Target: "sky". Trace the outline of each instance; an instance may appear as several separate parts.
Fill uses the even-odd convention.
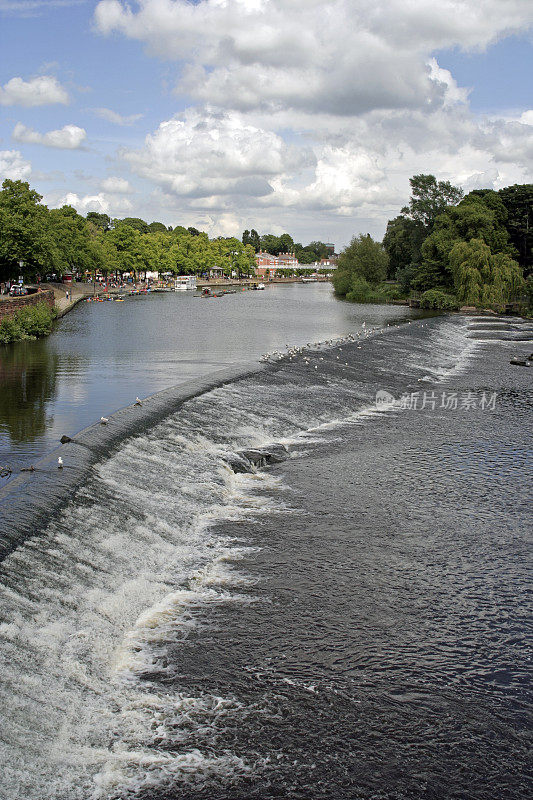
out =
[[[340,249],[361,232],[382,238],[387,222],[408,202],[410,176],[428,172],[467,190],[533,182],[533,0],[205,0],[0,0],[0,178],[23,179],[39,191],[50,208],[70,204],[83,214],[97,210],[115,217],[135,216],[172,225],[194,226],[214,236],[240,236],[245,228],[278,234],[289,232],[297,242],[332,241]]]

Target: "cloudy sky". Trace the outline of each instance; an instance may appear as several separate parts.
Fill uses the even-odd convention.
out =
[[[83,214],[90,210],[198,227],[214,235],[233,235],[253,226],[261,232],[289,232],[298,240],[322,239],[344,246],[355,233],[368,232],[381,237],[389,220],[408,199],[410,175],[430,172],[468,189],[533,181],[533,0],[205,0],[0,0],[0,177],[23,178],[40,191],[49,207],[70,203]]]

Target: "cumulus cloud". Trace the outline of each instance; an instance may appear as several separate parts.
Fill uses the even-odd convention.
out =
[[[42,134],[26,126],[19,122],[15,126],[12,136],[15,141],[28,144],[39,144],[53,148],[73,150],[81,147],[86,138],[86,130],[75,125],[65,125],[62,129],[55,130]]]
[[[90,109],[92,112],[101,118],[120,126],[130,126],[143,117],[143,114],[122,115],[115,111],[104,107]]]
[[[450,87],[442,72],[436,74],[425,65],[433,50],[449,47],[480,48],[514,31],[522,32],[532,24],[530,0],[480,0],[474,4],[471,0],[417,0],[416,4],[399,0],[370,4],[365,0],[308,0],[304,3],[291,0],[202,0],[193,4],[184,0],[142,0],[136,9],[118,0],[101,0],[95,11],[96,27],[104,34],[117,32],[146,43],[150,53],[164,58],[184,61],[187,65],[179,88],[198,100],[240,110],[287,107],[345,115],[364,113],[375,108],[425,108],[443,103]]]
[[[0,88],[0,105],[9,106],[16,105],[26,107],[33,107],[51,104],[68,104],[69,100],[68,94],[64,87],[52,76],[39,76],[26,81],[19,77],[13,77]]]
[[[118,200],[115,198],[111,198],[102,192],[92,195],[85,195],[81,196],[73,192],[69,192],[58,199],[57,202],[50,204],[60,207],[64,205],[69,205],[75,208],[79,213],[84,214],[90,211],[94,211],[118,216],[128,213],[132,208],[130,201],[125,198]]]
[[[146,137],[144,147],[139,150],[122,150],[122,156],[136,173],[151,180],[176,195],[192,197],[238,194],[258,197],[269,194],[272,190],[269,179],[304,167],[313,163],[313,157],[309,149],[289,146],[277,133],[260,129],[246,122],[236,113],[219,113],[189,109],[183,114],[161,123],[155,133]]]
[[[0,152],[0,184],[4,179],[19,180],[29,180],[32,171],[30,162],[25,160],[20,152],[16,150],[5,150]]]
[[[101,182],[101,187],[103,191],[115,194],[129,194],[133,192],[133,190],[128,180],[120,177],[108,177]]]

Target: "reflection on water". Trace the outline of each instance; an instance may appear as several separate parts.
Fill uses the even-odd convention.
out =
[[[0,348],[0,384],[2,388],[0,395],[0,429],[7,434],[13,443],[32,442],[43,436],[47,422],[47,404],[56,398],[57,390],[58,355],[47,347],[45,342],[41,340],[36,342],[23,342],[7,347]]]
[[[149,295],[129,298],[123,303],[83,303],[60,321],[52,335],[46,339],[1,348],[0,464],[9,464],[15,471],[57,446],[63,434],[72,435],[104,415],[160,390],[212,372],[225,365],[257,358],[264,352],[290,344],[303,344],[360,329],[364,321],[368,328],[415,315],[407,307],[359,306],[335,300],[330,284],[302,285],[274,285],[263,292],[246,292],[210,299],[195,297],[191,292]]]

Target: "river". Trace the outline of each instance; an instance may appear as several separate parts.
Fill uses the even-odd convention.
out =
[[[246,340],[245,358],[283,344],[312,343],[263,369],[191,398],[157,424],[124,441],[95,463],[71,499],[4,559],[0,572],[1,744],[4,770],[0,791],[4,800],[310,800],[524,799],[528,793],[531,714],[528,579],[530,549],[533,394],[529,369],[510,366],[510,356],[531,351],[532,325],[519,321],[448,316],[412,320],[405,309],[351,306],[333,300],[325,287],[282,287],[271,334],[247,331],[223,316],[236,349],[224,359],[221,345],[211,364],[229,363]],[[254,304],[246,319],[256,321],[274,299],[274,294],[226,297],[193,314],[221,314],[226,301]],[[205,301],[169,297],[156,308],[192,307]],[[166,386],[163,357],[146,365]],[[121,398],[126,402],[145,384],[130,382]],[[88,335],[87,315],[100,313],[100,307],[79,309]],[[285,299],[293,314],[282,322]],[[169,352],[167,339],[153,347]],[[332,334],[351,334],[333,343]]]
[[[57,446],[62,435],[72,435],[86,426],[119,408],[160,390],[208,374],[221,367],[253,359],[270,350],[284,348],[284,344],[299,345],[360,329],[363,321],[370,326],[413,317],[414,313],[403,307],[369,306],[362,311],[356,306],[334,300],[330,283],[270,285],[266,291],[247,291],[212,299],[196,297],[190,292],[157,294],[129,297],[122,303],[82,303],[62,319],[50,337],[0,348],[0,466],[7,465],[15,472]]]

